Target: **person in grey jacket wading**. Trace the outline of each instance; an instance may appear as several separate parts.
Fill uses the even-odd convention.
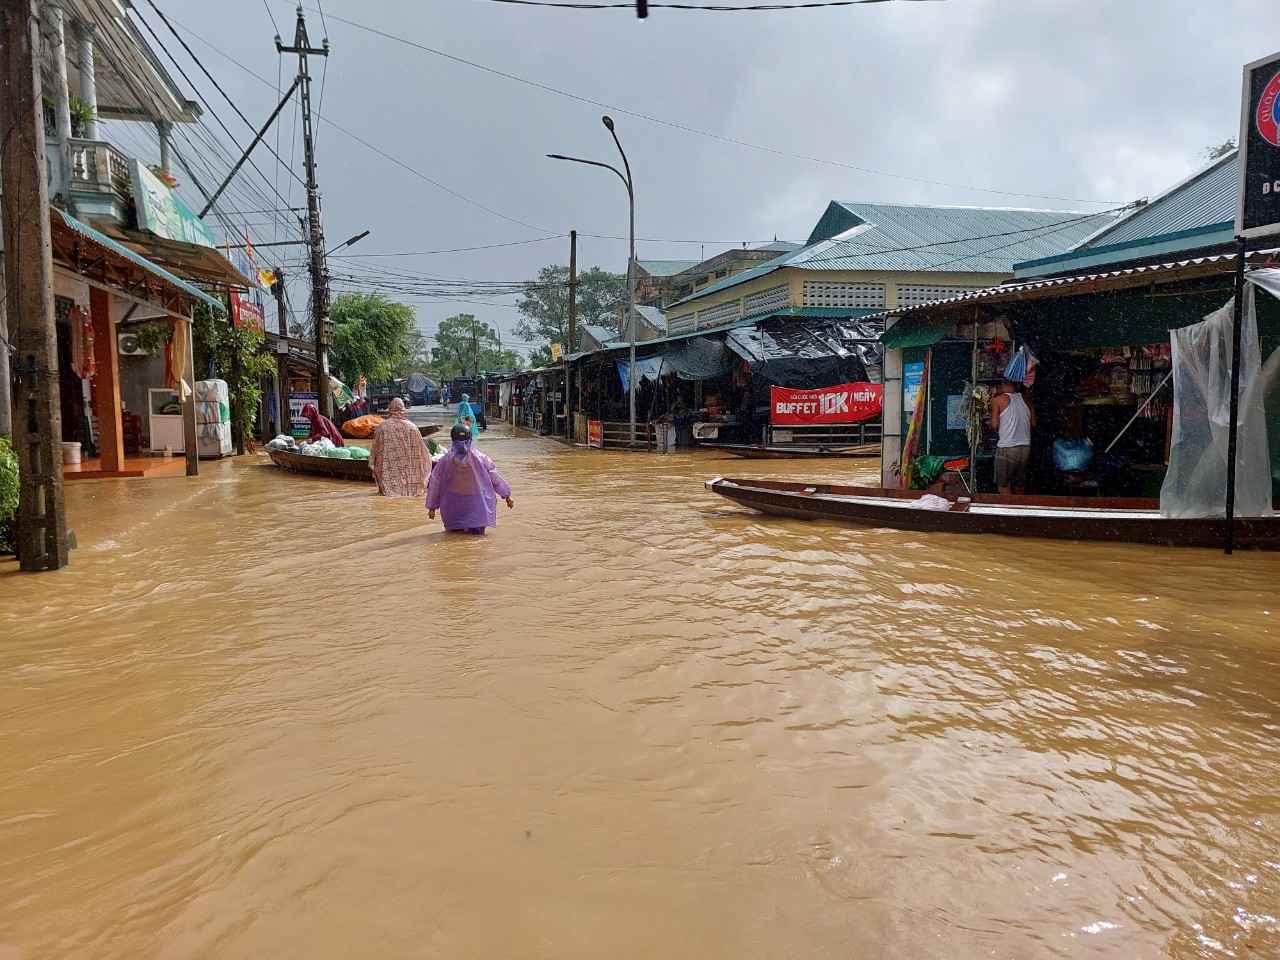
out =
[[[1013,492],[1024,493],[1030,457],[1031,431],[1036,422],[1034,408],[1023,395],[1020,383],[1006,379],[1002,381],[1000,393],[992,400],[990,426],[999,435],[994,467],[996,485],[1001,495],[1009,495]]]

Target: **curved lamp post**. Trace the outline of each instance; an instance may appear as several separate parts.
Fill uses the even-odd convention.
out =
[[[612,171],[622,180],[627,190],[629,201],[629,254],[627,268],[627,318],[629,349],[629,368],[628,385],[630,416],[630,441],[633,448],[636,443],[637,422],[636,411],[636,370],[635,350],[636,346],[635,301],[635,203],[633,182],[629,162],[618,138],[613,121],[609,116],[602,116],[602,122],[611,134],[621,156],[625,173],[610,164],[596,161],[556,154],[548,154],[548,158],[579,163],[603,168]],[[570,351],[574,350],[574,344],[569,344]]]

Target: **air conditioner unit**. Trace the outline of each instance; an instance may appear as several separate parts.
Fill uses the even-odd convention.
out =
[[[117,337],[118,351],[121,356],[144,356],[148,355],[146,350],[142,349],[138,344],[136,335],[131,333],[119,333]]]

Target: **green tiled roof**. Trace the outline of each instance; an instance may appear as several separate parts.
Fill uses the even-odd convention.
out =
[[[680,302],[687,303],[766,275],[784,267],[816,271],[848,271],[1012,273],[1013,263],[1062,253],[1107,224],[1115,215],[1045,210],[897,205],[872,203],[832,202],[812,233],[808,245],[713,285]]]
[[[664,277],[675,275],[698,265],[702,261],[694,260],[643,260],[637,258],[636,265],[652,276]]]

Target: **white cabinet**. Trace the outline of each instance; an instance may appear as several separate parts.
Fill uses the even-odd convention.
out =
[[[178,391],[164,388],[150,388],[148,392],[148,402],[150,451],[161,452],[167,445],[175,453],[185,452],[183,421]]]

